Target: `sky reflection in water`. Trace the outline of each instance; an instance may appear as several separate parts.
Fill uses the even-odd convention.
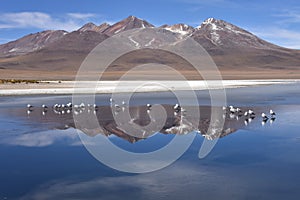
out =
[[[258,112],[272,108],[278,113],[275,121],[272,125],[268,122],[262,127],[260,116],[256,117],[250,125],[246,126],[243,119],[238,120],[227,117],[226,128],[232,128],[232,132],[221,138],[211,153],[204,159],[199,159],[197,155],[203,139],[202,135],[198,134],[191,147],[180,159],[170,166],[160,171],[144,174],[129,174],[116,171],[104,166],[92,157],[81,144],[80,140],[72,123],[71,116],[57,116],[49,110],[46,117],[41,115],[38,109],[34,110],[28,117],[23,102],[34,97],[19,98],[15,104],[9,104],[7,99],[2,98],[0,117],[0,146],[1,166],[0,175],[1,179],[0,188],[0,199],[55,199],[121,199],[229,199],[299,199],[300,195],[300,160],[299,156],[300,148],[299,122],[300,106],[296,101],[295,90],[285,86],[281,89],[288,92],[269,95],[275,99],[276,103],[265,100],[266,95],[255,101],[246,100],[246,107],[254,108]],[[125,149],[136,152],[146,152],[161,148],[174,137],[174,133],[159,133],[147,139],[135,140],[131,137],[117,133],[120,135],[107,134],[112,142]],[[45,101],[68,101],[68,97],[43,97]],[[90,137],[107,137],[102,135],[93,135]],[[228,91],[232,94],[239,93],[235,91]],[[249,88],[250,95],[254,88]],[[264,106],[263,102],[270,102]],[[203,119],[208,118],[203,114]]]

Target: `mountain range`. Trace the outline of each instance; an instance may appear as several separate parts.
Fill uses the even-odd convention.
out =
[[[51,79],[74,79],[77,70],[84,59],[93,48],[106,39],[118,33],[136,28],[151,28],[155,26],[148,22],[134,16],[130,16],[125,19],[112,25],[105,23],[98,25],[91,23],[87,23],[77,30],[70,32],[62,30],[49,30],[27,35],[19,39],[0,45],[0,78],[21,78],[26,79],[30,78]],[[300,78],[300,50],[289,49],[272,44],[239,27],[225,21],[212,18],[208,18],[196,28],[182,23],[173,25],[162,25],[159,28],[172,33],[192,38],[204,47],[211,56],[220,70],[223,76],[228,79],[233,78],[239,79],[246,78],[263,78],[262,74],[267,78]],[[133,57],[124,61],[123,65],[129,65],[134,60]],[[184,65],[177,68],[182,71],[190,71]],[[121,72],[124,66],[115,67],[117,73]],[[146,52],[148,58],[150,54]]]

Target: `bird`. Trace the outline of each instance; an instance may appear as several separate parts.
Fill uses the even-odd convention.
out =
[[[57,103],[53,105],[53,108],[54,110],[58,108],[58,104]]]
[[[84,108],[85,106],[84,102],[83,104],[82,102],[79,106],[79,107]]]
[[[248,112],[251,118],[255,117],[255,114],[253,110],[249,109]]]
[[[249,115],[250,114],[246,111],[244,114],[245,117],[248,117]]]
[[[30,111],[33,107],[31,104],[27,104],[27,107]]]
[[[70,101],[67,105],[67,107],[72,108],[72,103]]]
[[[114,107],[118,110],[122,108],[117,104],[114,105]]]
[[[148,103],[146,106],[148,107],[149,110],[152,106],[152,105]]]
[[[263,121],[267,121],[268,120],[268,116],[264,113],[261,114]]]
[[[270,113],[270,115],[273,116],[277,115],[276,114],[271,108]]]
[[[44,103],[42,106],[43,110],[47,110],[48,108]]]
[[[179,104],[175,104],[174,107],[173,107],[176,112],[179,112],[181,110],[181,106]]]
[[[226,105],[225,107],[224,105],[222,108],[223,111],[226,111],[227,109]]]
[[[123,99],[122,104],[122,105],[126,105],[126,103]]]
[[[230,106],[230,112],[233,113],[237,112],[237,110],[232,106]]]
[[[95,104],[93,104],[93,107],[96,111],[98,108],[99,107]]]

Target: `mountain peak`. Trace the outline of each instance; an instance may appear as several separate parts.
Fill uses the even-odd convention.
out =
[[[212,18],[208,18],[200,24],[200,25],[196,27],[196,29],[200,29],[205,26],[210,25],[214,28],[216,28],[216,24],[220,23],[222,20],[219,20],[215,18],[210,17]]]
[[[98,26],[93,23],[90,22],[86,24],[79,29],[78,30],[79,32],[92,31],[96,32],[101,33],[107,29],[109,26],[110,28],[110,25],[106,23],[104,23]]]
[[[94,23],[90,22],[84,25],[80,28],[77,30],[83,32],[85,31],[89,31],[92,30],[97,29],[97,27]]]
[[[210,17],[212,18],[208,18],[201,24],[215,23],[213,22],[220,21],[218,19],[214,18]]]
[[[248,48],[250,47],[262,49],[267,49],[274,48],[274,46],[260,39],[254,35],[247,31],[239,27],[225,21],[213,18],[207,18],[201,25],[197,27],[195,32],[193,34],[194,38],[195,38],[201,43],[207,45],[207,48],[211,48],[212,46],[220,48],[229,48],[233,49],[242,48]]]
[[[118,33],[124,31],[137,28],[143,28],[154,27],[154,25],[153,25],[148,22],[144,20],[131,15],[130,16],[126,18],[119,22],[118,22],[111,26],[106,30],[103,32],[106,33],[108,35],[113,35]]]
[[[181,23],[177,24],[171,25],[164,25],[160,27],[163,28],[169,31],[181,34],[181,35],[185,35],[190,34],[194,31],[194,28],[188,25]]]

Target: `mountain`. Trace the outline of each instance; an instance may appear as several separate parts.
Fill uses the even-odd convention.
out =
[[[34,34],[30,34],[19,39],[15,41],[10,42],[6,44],[0,45],[0,57],[8,56],[12,56],[25,54],[41,49],[51,43],[65,36],[68,32],[61,30],[56,31],[50,30],[46,30],[48,31],[39,32]]]
[[[110,27],[110,25],[106,23],[104,23],[98,26],[93,23],[88,23],[86,24],[79,29],[78,30],[79,32],[92,31],[100,33],[104,32],[104,31]]]
[[[195,31],[194,27],[184,24],[180,23],[181,24],[169,25],[164,25],[159,28],[162,28],[168,30],[172,32],[181,34],[182,35],[188,35],[194,32]]]
[[[299,50],[293,50],[281,47],[270,43],[259,38],[253,34],[243,29],[225,21],[212,18],[208,18],[199,26],[195,30],[192,35],[193,38],[207,50],[219,67],[225,66],[230,67],[244,67],[248,66],[254,68],[258,67],[265,68],[270,68],[281,69],[283,66],[297,68],[299,65],[300,57]]]
[[[146,21],[133,16],[130,16],[125,19],[112,25],[105,23],[98,26],[92,23],[87,23],[79,29],[69,33],[65,31],[45,31],[25,36],[22,38],[0,46],[0,78],[26,78],[35,76],[45,79],[73,79],[78,68],[90,51],[100,43],[111,36],[127,30],[138,28],[151,28],[155,26]],[[233,78],[237,79],[246,78],[256,78],[264,76],[272,78],[300,78],[300,51],[284,48],[270,43],[239,27],[225,21],[213,18],[209,18],[195,28],[185,24],[163,25],[158,28],[165,30],[167,34],[178,34],[178,38],[187,37],[191,37],[207,50],[220,70],[224,78]],[[170,59],[167,64],[174,66],[178,70],[187,72],[189,78],[193,79],[190,69],[183,61],[177,60],[172,56],[160,51],[156,52],[149,50],[143,50],[134,54],[129,54],[117,62],[112,63],[114,67],[110,69],[113,72],[121,74],[132,66],[136,66],[142,64],[146,61],[151,61],[160,62],[161,57]],[[33,72],[39,75],[32,75]],[[58,69],[61,73],[56,73]]]
[[[121,21],[114,24],[104,31],[104,33],[110,36],[121,32],[124,31],[136,28],[148,28],[153,27],[155,26],[146,21],[133,16],[130,16],[125,19]]]
[[[255,48],[264,49],[277,48],[277,46],[271,44],[261,39],[247,31],[234,25],[224,21],[212,18],[208,18],[208,19],[204,21],[201,25],[196,28],[192,36],[196,39],[199,39],[199,43],[202,40],[205,45],[207,41],[211,44],[206,48],[220,47],[227,48],[250,48],[248,47]]]

